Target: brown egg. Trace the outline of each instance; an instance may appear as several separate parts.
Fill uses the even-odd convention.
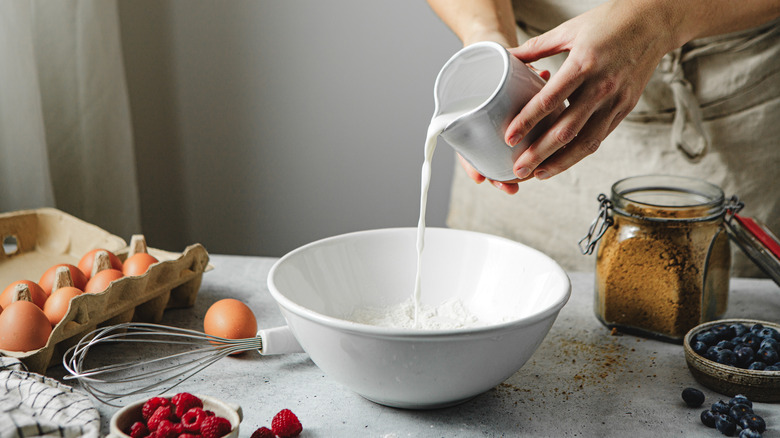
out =
[[[96,273],[87,283],[84,290],[85,293],[98,293],[106,290],[113,281],[121,278],[125,275],[120,271],[116,269],[105,269]]]
[[[0,349],[11,351],[24,352],[36,350],[45,346],[52,330],[52,326],[43,311],[31,301],[22,300],[12,301],[0,314]]]
[[[47,295],[47,296],[51,294],[53,285],[58,267],[66,267],[70,270],[73,286],[79,289],[83,290],[86,284],[87,280],[82,271],[78,267],[71,264],[64,263],[62,264],[58,264],[51,267],[44,273],[38,283]]]
[[[4,291],[0,295],[0,307],[5,308],[11,303],[13,293],[18,284],[25,284],[30,290],[32,301],[42,309],[47,298],[48,294],[35,282],[27,280],[20,280],[12,283],[6,287]]]
[[[112,252],[101,248],[97,248],[86,253],[80,260],[77,267],[83,272],[87,280],[91,278],[96,254],[101,251],[105,251],[108,255],[110,262],[112,268],[121,271],[123,267],[122,261]]]
[[[237,339],[252,338],[256,336],[257,332],[257,322],[253,313],[249,307],[241,301],[234,299],[223,299],[214,303],[208,310],[204,318],[204,333],[215,336],[230,339]]]
[[[63,287],[54,291],[47,300],[44,306],[43,311],[52,326],[53,327],[63,319],[67,313],[71,299],[82,294],[84,292],[74,287]]]
[[[148,253],[140,252],[131,256],[124,262],[122,272],[127,276],[138,276],[144,274],[151,265],[159,261]]]

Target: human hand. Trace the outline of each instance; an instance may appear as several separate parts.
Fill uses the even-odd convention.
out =
[[[668,28],[671,14],[660,5],[666,2],[629,2],[612,0],[574,18],[510,51],[514,56],[527,63],[563,52],[570,52],[560,69],[531,101],[524,107],[507,128],[505,139],[510,146],[516,145],[538,122],[568,101],[569,105],[551,127],[538,138],[515,162],[514,171],[520,181],[532,178],[545,179],[562,172],[597,150],[601,142],[634,107],[662,56],[676,46],[669,32],[663,32]]]

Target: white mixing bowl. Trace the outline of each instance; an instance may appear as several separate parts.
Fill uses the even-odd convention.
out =
[[[571,288],[569,278],[559,265],[543,253],[513,241],[486,234],[451,229],[427,228],[422,263],[422,303],[432,307],[452,298],[461,300],[472,313],[489,324],[480,327],[443,330],[390,328],[357,323],[346,319],[359,307],[388,307],[408,300],[414,292],[417,259],[415,227],[356,232],[320,240],[294,250],[277,261],[269,273],[268,286],[295,337],[314,362],[330,377],[368,399],[384,405],[405,408],[433,408],[449,406],[465,401],[501,383],[521,368],[544,339],[560,310],[568,300]]]

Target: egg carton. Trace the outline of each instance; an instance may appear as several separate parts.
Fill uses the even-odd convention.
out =
[[[83,294],[72,299],[66,316],[54,327],[46,345],[41,349],[25,352],[0,350],[0,354],[20,359],[30,371],[44,374],[49,367],[61,364],[63,354],[89,332],[99,327],[133,321],[159,322],[167,308],[193,307],[204,271],[210,268],[208,254],[201,244],[192,244],[179,254],[152,248],[146,250],[160,262],[151,266],[144,275],[127,277],[114,281],[103,293]],[[2,244],[0,257],[0,289],[15,281],[25,279],[37,282],[46,269],[58,263],[78,264],[79,259],[91,249],[100,248],[114,252],[123,262],[131,249],[123,239],[84,221],[54,208],[45,208],[0,214],[0,237]]]

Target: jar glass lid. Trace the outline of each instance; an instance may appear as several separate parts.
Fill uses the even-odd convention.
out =
[[[780,241],[765,224],[752,218],[733,214],[724,222],[728,234],[733,242],[737,244],[748,257],[780,286]]]

